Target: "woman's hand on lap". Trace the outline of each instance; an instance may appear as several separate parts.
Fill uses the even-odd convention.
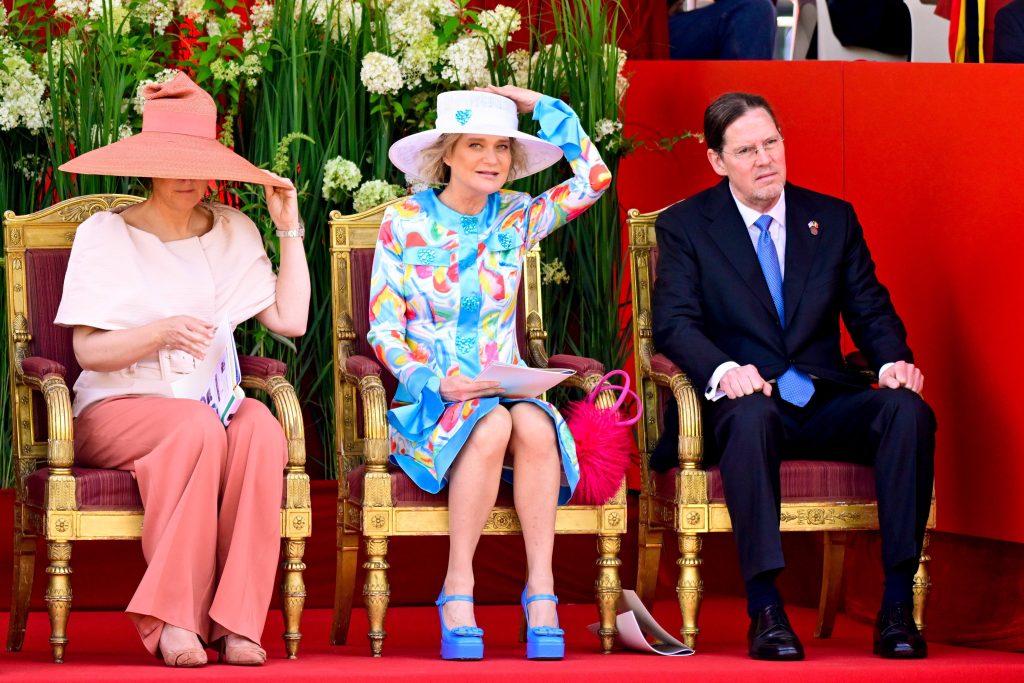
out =
[[[162,319],[149,324],[162,349],[170,349],[183,351],[200,360],[204,358],[216,331],[216,326],[196,318],[182,315]]]
[[[490,85],[489,86],[476,88],[476,90],[488,92],[506,97],[514,101],[517,107],[518,113],[532,113],[542,94],[531,90],[511,85],[500,86]]]
[[[460,402],[483,397],[497,396],[500,392],[500,383],[495,381],[477,381],[461,375],[453,375],[441,379],[440,386],[440,394],[445,401],[454,402]]]

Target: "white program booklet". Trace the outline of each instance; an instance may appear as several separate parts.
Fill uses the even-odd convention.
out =
[[[509,398],[534,398],[557,385],[571,375],[575,374],[573,370],[565,369],[543,369],[496,362],[485,367],[475,379],[479,381],[498,381],[501,386],[501,396]]]
[[[618,630],[617,641],[620,646],[633,650],[671,656],[686,656],[694,654],[693,650],[672,636],[657,623],[633,590],[623,590],[618,605],[616,624]],[[597,635],[600,627],[599,623],[588,625],[588,630]]]
[[[240,386],[241,377],[237,351],[233,338],[232,327],[228,320],[223,320],[217,326],[215,335],[204,358],[191,373],[171,383],[173,395],[178,398],[191,398],[209,405],[218,415],[225,427],[240,406],[245,394]]]

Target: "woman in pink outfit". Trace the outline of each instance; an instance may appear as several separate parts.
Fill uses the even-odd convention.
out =
[[[147,648],[170,666],[191,667],[206,664],[205,645],[219,645],[223,662],[259,666],[267,657],[259,643],[271,597],[280,544],[279,515],[287,447],[281,426],[261,402],[244,397],[232,416],[224,418],[199,400],[174,397],[170,383],[190,375],[206,355],[218,325],[235,326],[253,316],[272,331],[291,337],[305,333],[310,287],[294,186],[289,181],[253,166],[216,141],[216,107],[211,97],[181,73],[164,84],[146,86],[142,133],[75,158],[60,169],[76,173],[131,176],[153,179],[148,200],[122,209],[97,213],[81,224],[75,236],[56,324],[73,327],[73,348],[83,371],[75,386],[74,421],[76,462],[87,466],[131,470],[137,479],[145,510],[142,542],[148,568],[127,609]],[[269,212],[280,236],[280,269],[275,276],[256,225],[238,210],[202,201],[211,178],[264,184]]]

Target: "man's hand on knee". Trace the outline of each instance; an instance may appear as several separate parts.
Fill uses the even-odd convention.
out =
[[[880,388],[896,389],[904,387],[918,394],[922,394],[924,379],[923,374],[914,364],[903,361],[899,361],[892,364],[879,378],[879,384]]]
[[[763,379],[754,365],[748,364],[730,370],[723,375],[719,383],[719,387],[731,400],[756,393],[762,393],[766,396],[771,396],[772,390],[772,385]]]

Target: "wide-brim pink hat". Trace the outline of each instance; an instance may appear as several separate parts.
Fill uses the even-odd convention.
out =
[[[167,82],[143,86],[144,99],[142,132],[78,156],[58,167],[63,171],[77,174],[176,179],[208,179],[254,183],[284,187],[289,186],[268,172],[255,166],[218,141],[216,134],[217,109],[213,98],[193,82],[186,74],[180,72]]]

